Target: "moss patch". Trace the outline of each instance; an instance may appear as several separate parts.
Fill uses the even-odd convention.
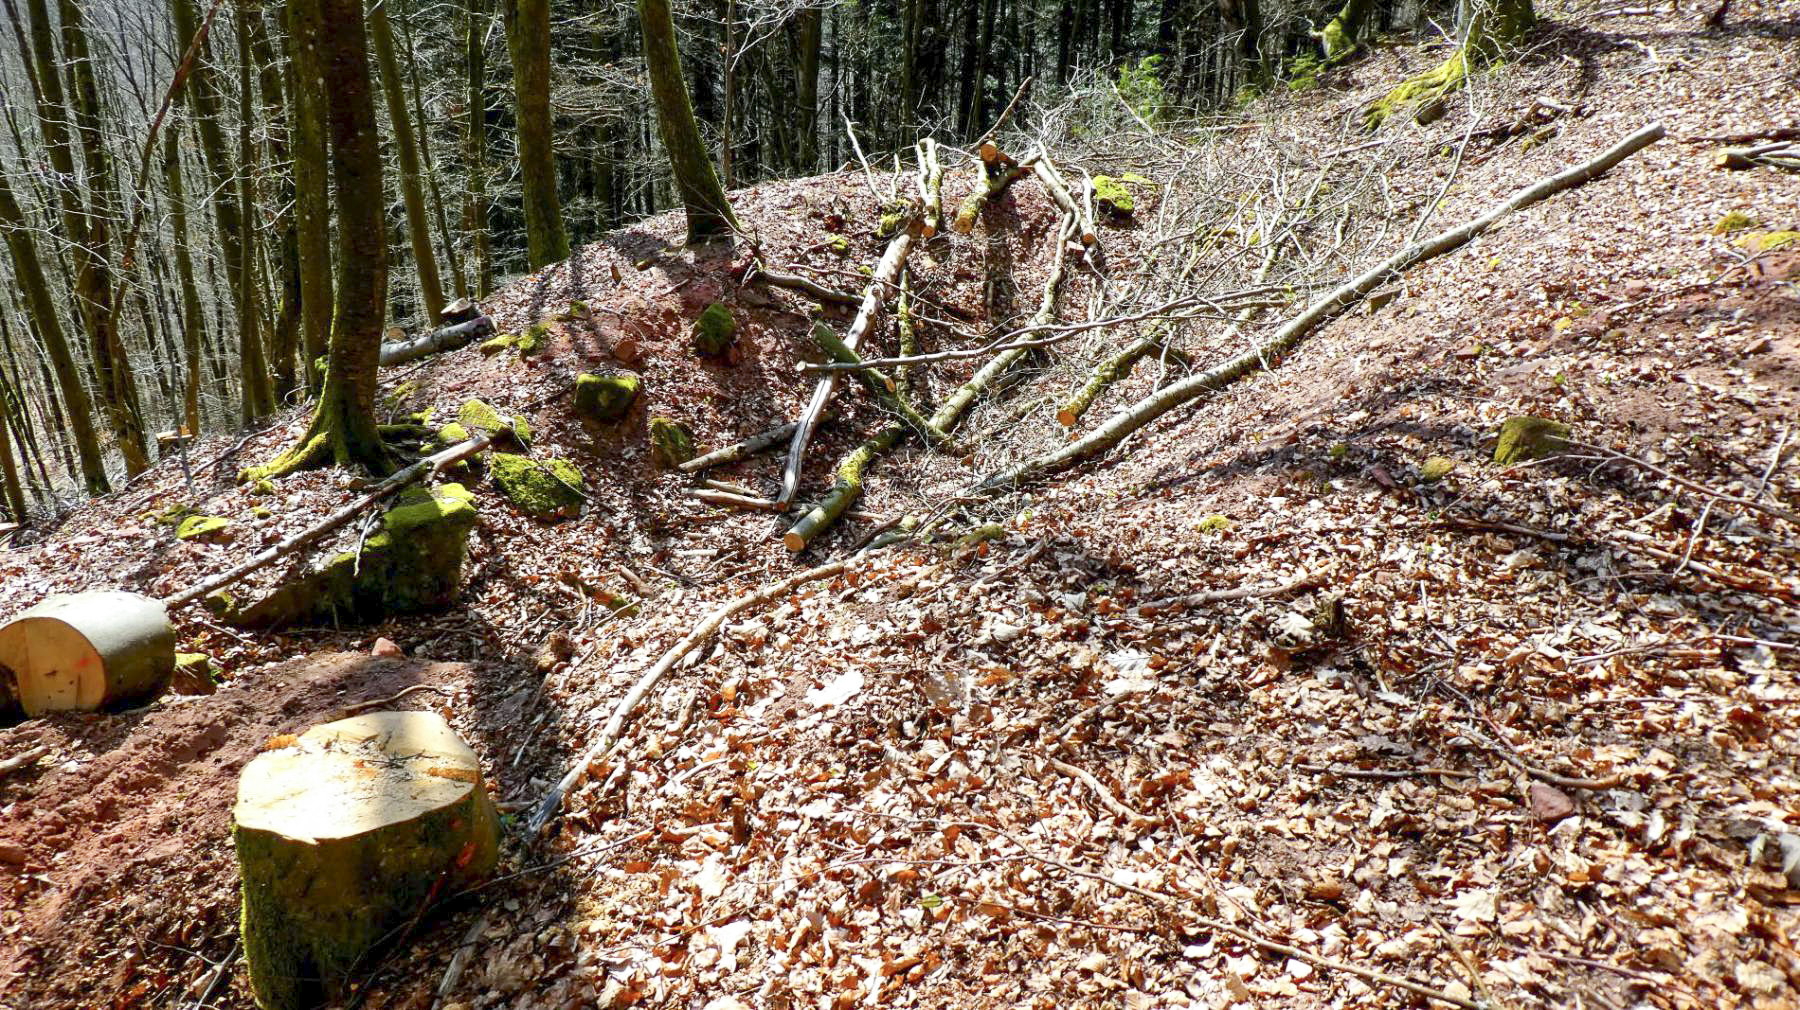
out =
[[[1455,462],[1447,457],[1439,456],[1433,456],[1424,461],[1420,469],[1420,480],[1429,483],[1434,483],[1449,475],[1455,469]]]
[[[692,431],[685,425],[666,417],[653,417],[650,421],[649,429],[653,459],[659,466],[672,469],[694,458],[695,452]]]
[[[530,425],[522,417],[507,419],[491,406],[478,399],[470,399],[459,408],[457,420],[462,427],[469,431],[493,435],[497,438],[510,437],[522,447],[529,447],[531,435]]]
[[[1748,229],[1757,227],[1759,222],[1744,212],[1736,210],[1732,210],[1723,215],[1711,230],[1713,235],[1727,235]]]
[[[641,381],[637,375],[629,373],[596,374],[584,373],[577,376],[574,395],[575,410],[584,416],[597,421],[606,422],[617,420],[627,412],[640,391]]]
[[[850,244],[848,238],[843,235],[828,234],[822,243],[823,247],[837,256],[847,256],[850,250]]]
[[[692,345],[697,354],[709,356],[723,355],[735,340],[736,324],[730,310],[720,303],[713,303],[707,307],[695,321],[692,331]]]
[[[1753,253],[1763,253],[1800,245],[1800,231],[1790,230],[1781,231],[1760,231],[1750,232],[1738,239],[1738,245]]]
[[[183,695],[209,695],[216,692],[217,682],[209,656],[203,653],[177,652],[175,662],[175,668],[168,687],[172,693]]]
[[[1130,218],[1134,211],[1134,199],[1131,190],[1121,178],[1099,175],[1092,179],[1096,204],[1101,211],[1115,218]]]
[[[548,325],[540,322],[529,327],[517,336],[513,346],[522,357],[537,354],[547,349],[551,335]]]
[[[501,353],[514,346],[518,339],[518,334],[501,334],[479,344],[478,351],[485,356],[490,356]]]
[[[552,518],[568,514],[580,506],[585,488],[581,474],[574,466],[562,460],[537,461],[525,456],[495,452],[489,460],[489,470],[496,488],[521,511],[538,518]]]
[[[1230,530],[1232,525],[1230,519],[1222,514],[1211,514],[1204,517],[1196,524],[1196,528],[1202,533],[1215,534],[1221,534]]]
[[[205,599],[206,607],[226,622],[245,628],[270,628],[302,623],[322,623],[356,619],[377,620],[390,614],[418,612],[442,607],[456,599],[468,534],[479,518],[470,493],[459,484],[446,484],[434,489],[415,487],[399,494],[395,506],[381,516],[381,529],[362,543],[360,555],[354,549],[336,555],[310,571],[288,580],[261,600],[246,604],[227,591],[214,592]]]
[[[1566,445],[1570,430],[1566,424],[1549,419],[1530,416],[1516,416],[1506,420],[1501,426],[1493,458],[1496,463],[1507,464],[1549,456],[1561,451]]]
[[[181,521],[176,530],[176,536],[182,540],[194,540],[225,529],[231,525],[230,520],[222,517],[199,515],[191,515]]]

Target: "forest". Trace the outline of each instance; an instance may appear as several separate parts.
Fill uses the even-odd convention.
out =
[[[1800,29],[1798,0],[159,0],[0,0],[0,1008],[820,1008],[1790,1007],[1800,1000]]]

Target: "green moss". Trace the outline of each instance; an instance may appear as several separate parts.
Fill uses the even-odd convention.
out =
[[[1331,459],[1335,462],[1340,462],[1345,459],[1348,455],[1350,447],[1347,442],[1336,442],[1329,448],[1328,453]]]
[[[583,499],[585,488],[581,474],[575,467],[563,460],[537,461],[522,455],[495,452],[489,460],[489,471],[496,488],[521,511],[538,518],[552,518],[565,515],[578,508]]]
[[[438,428],[437,437],[440,444],[446,447],[461,443],[471,437],[468,429],[460,423],[453,422]]]
[[[695,452],[692,431],[685,425],[666,417],[652,417],[649,423],[649,430],[653,459],[660,466],[672,469],[694,458]]]
[[[1800,231],[1790,230],[1781,231],[1759,231],[1747,233],[1737,241],[1740,246],[1753,253],[1765,253],[1800,244]]]
[[[1565,448],[1570,431],[1567,425],[1548,419],[1530,416],[1515,416],[1506,420],[1501,426],[1493,458],[1495,462],[1503,465],[1553,455]]]
[[[419,383],[415,381],[408,381],[400,384],[383,396],[382,402],[391,409],[400,407],[407,399],[419,390]]]
[[[585,320],[592,317],[592,311],[585,301],[579,300],[571,302],[567,313],[572,319],[581,320]]]
[[[729,309],[719,302],[708,306],[695,321],[692,332],[692,345],[697,354],[715,356],[724,354],[735,340],[736,323]]]
[[[952,550],[964,549],[976,546],[986,541],[998,539],[1004,536],[1006,531],[1003,525],[996,523],[989,523],[975,528],[957,538],[953,545]]]
[[[1452,472],[1455,466],[1454,460],[1441,456],[1433,456],[1424,461],[1420,469],[1420,477],[1422,481],[1429,483],[1437,482]]]
[[[362,542],[361,549],[338,553],[310,571],[289,579],[261,600],[247,604],[222,590],[204,600],[208,609],[225,621],[245,628],[270,628],[302,623],[323,623],[354,619],[377,620],[388,615],[437,609],[453,601],[458,591],[468,534],[479,518],[469,491],[453,482],[433,489],[415,487],[399,494],[395,506],[381,516],[380,530]]]
[[[1757,227],[1759,222],[1742,211],[1732,210],[1723,215],[1713,227],[1712,234],[1717,235],[1727,235],[1748,229]]]
[[[515,338],[514,346],[521,356],[530,356],[541,352],[547,349],[551,334],[548,325],[543,323],[536,323],[529,327]]]
[[[509,420],[492,407],[479,399],[470,399],[459,408],[457,420],[468,431],[494,435],[497,439],[503,436],[516,440],[521,447],[529,447],[532,432],[528,423],[523,417],[514,417]]]
[[[197,539],[225,529],[231,525],[230,520],[222,517],[199,515],[191,515],[181,521],[176,530],[177,538],[183,540]]]
[[[843,235],[827,234],[822,244],[829,251],[839,256],[847,256],[850,250],[850,244],[848,238]]]
[[[272,511],[266,507],[260,506],[252,507],[252,517],[258,519],[267,519],[272,515]]]
[[[614,373],[602,375],[584,373],[577,376],[574,395],[575,408],[578,413],[597,421],[607,422],[619,419],[627,412],[640,391],[641,379],[632,373]]]
[[[1469,67],[1465,49],[1460,48],[1437,67],[1402,83],[1371,104],[1364,112],[1364,127],[1373,130],[1404,109],[1415,104],[1422,106],[1438,99],[1460,87],[1468,75]]]
[[[170,690],[176,694],[189,695],[203,695],[215,693],[217,681],[209,656],[203,653],[176,652],[175,667],[170,682]]]
[[[193,510],[184,503],[174,503],[155,516],[155,522],[162,525],[178,525],[186,518],[194,514]]]
[[[478,345],[478,352],[485,356],[490,356],[501,353],[515,345],[519,338],[517,334],[508,333],[496,336]]]
[[[1099,175],[1092,178],[1096,203],[1100,210],[1116,218],[1129,218],[1134,213],[1134,200],[1131,190],[1121,178]]]
[[[1226,515],[1214,513],[1203,517],[1197,524],[1197,529],[1203,533],[1222,533],[1228,531],[1232,525],[1230,520]]]

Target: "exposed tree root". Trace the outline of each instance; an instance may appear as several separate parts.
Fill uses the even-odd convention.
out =
[[[1461,247],[1509,214],[1596,178],[1665,134],[1662,124],[1652,124],[1630,135],[1603,154],[1525,187],[1468,223],[1410,245],[1317,300],[1277,330],[1267,341],[1213,368],[1173,384],[1123,410],[1088,435],[1072,443],[989,476],[978,483],[977,490],[991,492],[1018,485],[1107,452],[1137,430],[1171,410],[1205,394],[1218,391],[1291,350],[1316,329],[1359,302],[1368,293],[1406,269]]]

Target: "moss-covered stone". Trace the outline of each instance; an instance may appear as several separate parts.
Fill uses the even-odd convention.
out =
[[[1122,179],[1099,174],[1092,179],[1096,204],[1101,211],[1115,218],[1130,218],[1134,212],[1134,199],[1131,190]]]
[[[1433,456],[1424,461],[1420,468],[1420,478],[1423,482],[1434,483],[1449,475],[1455,469],[1455,462],[1448,457],[1438,456]]]
[[[1711,230],[1713,235],[1727,235],[1757,227],[1759,222],[1746,213],[1738,210],[1732,210],[1723,215]]]
[[[584,498],[585,486],[580,471],[564,460],[554,459],[541,462],[522,455],[495,452],[489,458],[489,471],[496,488],[521,511],[538,518],[551,518],[565,515],[578,508]]]
[[[455,422],[451,422],[438,429],[437,436],[438,442],[445,447],[461,443],[471,437],[469,430],[462,424]]]
[[[713,303],[708,306],[694,322],[692,332],[692,346],[697,353],[708,356],[716,356],[724,354],[735,340],[736,323],[729,309],[721,303]]]
[[[222,517],[199,515],[190,515],[181,521],[176,530],[177,538],[183,540],[194,540],[224,530],[231,525],[230,520]]]
[[[619,419],[628,411],[640,391],[641,381],[637,375],[630,373],[618,373],[600,374],[584,373],[577,376],[574,395],[575,411],[595,421],[607,422]]]
[[[175,668],[168,687],[172,693],[183,695],[209,695],[216,692],[217,683],[209,656],[203,653],[177,652],[175,660]]]
[[[666,417],[652,417],[649,423],[649,430],[653,459],[660,466],[672,469],[694,458],[695,452],[692,431],[685,425]]]
[[[479,399],[470,399],[459,408],[457,422],[468,431],[494,435],[496,439],[511,438],[522,447],[529,447],[532,432],[527,421],[521,417],[506,418],[490,405]]]
[[[843,235],[828,233],[822,243],[824,248],[838,256],[847,256],[850,250],[850,243],[847,237]]]
[[[1229,530],[1232,524],[1229,518],[1222,514],[1209,514],[1198,521],[1196,525],[1198,530],[1203,533],[1217,533],[1221,534]]]
[[[1800,245],[1800,231],[1792,230],[1780,231],[1756,231],[1747,233],[1736,241],[1741,247],[1752,253],[1764,253]]]
[[[537,354],[547,349],[551,335],[548,325],[543,323],[535,323],[517,336],[513,345],[522,357]]]
[[[1523,415],[1509,418],[1501,425],[1493,458],[1495,463],[1506,464],[1545,457],[1560,452],[1566,445],[1570,430],[1567,425],[1550,419]]]
[[[507,333],[498,335],[479,344],[477,349],[483,356],[492,356],[503,352],[513,347],[518,340],[518,334]]]
[[[470,493],[459,484],[445,484],[433,489],[415,487],[399,494],[395,506],[381,516],[379,531],[362,542],[360,553],[354,549],[331,557],[310,571],[289,580],[261,599],[249,604],[222,590],[208,596],[204,601],[209,610],[230,624],[248,628],[271,628],[301,623],[376,620],[391,614],[419,612],[439,608],[453,601],[459,588],[468,534],[479,518]]]
[[[266,519],[271,517],[273,511],[268,508],[263,506],[254,506],[251,511],[252,517],[256,519]]]

